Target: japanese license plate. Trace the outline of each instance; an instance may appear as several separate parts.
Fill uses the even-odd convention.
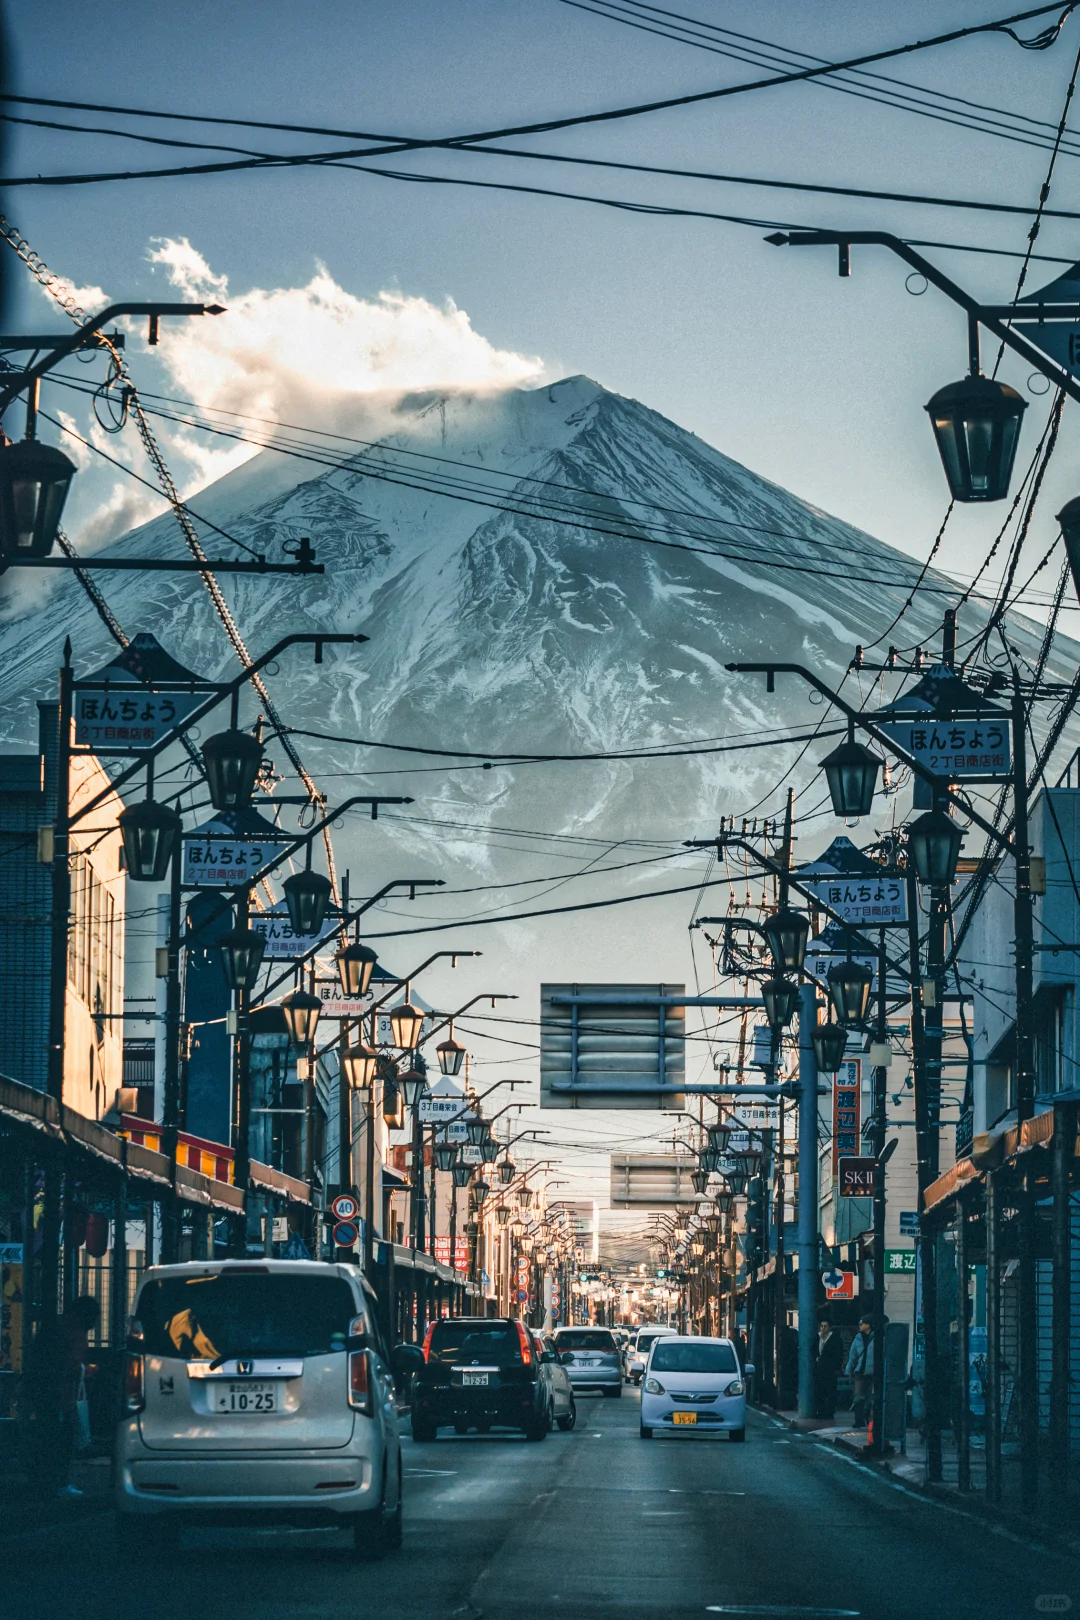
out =
[[[673,1423],[677,1425],[696,1425],[697,1414],[693,1412],[675,1412],[673,1415]]]
[[[462,1381],[464,1386],[487,1386],[489,1382],[489,1374],[486,1372],[473,1372],[465,1371],[462,1376]]]
[[[277,1410],[277,1388],[274,1383],[246,1381],[241,1383],[230,1383],[213,1391],[213,1409],[218,1412],[237,1413],[269,1413]]]

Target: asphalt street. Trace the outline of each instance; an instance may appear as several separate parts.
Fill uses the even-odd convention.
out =
[[[869,1620],[1005,1620],[1080,1607],[1080,1563],[1024,1544],[890,1483],[831,1449],[751,1413],[746,1445],[710,1437],[666,1436],[640,1441],[636,1391],[617,1401],[581,1398],[576,1431],[535,1443],[497,1434],[405,1444],[406,1504],[404,1549],[377,1566],[353,1562],[342,1537],[323,1531],[192,1532],[151,1566],[126,1556],[105,1514],[0,1541],[0,1614],[7,1620],[152,1620],[173,1615],[200,1620],[563,1620],[677,1620],[708,1615],[861,1616]]]

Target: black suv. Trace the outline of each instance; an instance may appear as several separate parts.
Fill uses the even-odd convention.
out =
[[[441,1318],[429,1327],[423,1346],[423,1365],[416,1365],[412,1386],[412,1436],[415,1441],[434,1440],[438,1427],[452,1424],[457,1434],[464,1434],[472,1427],[484,1433],[496,1424],[521,1429],[532,1442],[546,1439],[552,1419],[550,1384],[535,1341],[525,1324],[515,1320],[472,1317]]]

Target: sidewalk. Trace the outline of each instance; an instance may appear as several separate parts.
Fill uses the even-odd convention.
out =
[[[110,1458],[105,1454],[77,1459],[72,1466],[70,1482],[85,1493],[82,1498],[48,1500],[35,1494],[11,1447],[3,1446],[0,1450],[0,1543],[43,1526],[60,1525],[95,1514],[111,1511]]]
[[[925,1442],[917,1429],[908,1430],[903,1450],[898,1445],[892,1455],[882,1459],[868,1454],[865,1429],[799,1417],[796,1412],[761,1407],[762,1411],[775,1417],[788,1428],[803,1433],[824,1444],[832,1444],[866,1466],[885,1473],[902,1486],[934,1496],[954,1505],[957,1509],[975,1514],[1027,1541],[1041,1541],[1064,1553],[1080,1557],[1080,1534],[1077,1529],[1077,1499],[1072,1492],[1063,1500],[1046,1487],[1041,1493],[1039,1515],[1026,1515],[1008,1502],[1018,1494],[1019,1449],[1010,1443],[1003,1447],[1004,1503],[998,1508],[986,1502],[984,1456],[979,1437],[973,1437],[970,1453],[971,1488],[962,1492],[959,1487],[957,1450],[952,1432],[942,1431],[942,1480],[933,1482],[927,1479]]]

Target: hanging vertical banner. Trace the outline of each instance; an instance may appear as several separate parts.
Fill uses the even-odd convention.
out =
[[[862,1061],[860,1057],[843,1061],[834,1079],[832,1159],[834,1181],[838,1176],[838,1163],[841,1156],[849,1157],[859,1154],[861,1135],[861,1101]]]

